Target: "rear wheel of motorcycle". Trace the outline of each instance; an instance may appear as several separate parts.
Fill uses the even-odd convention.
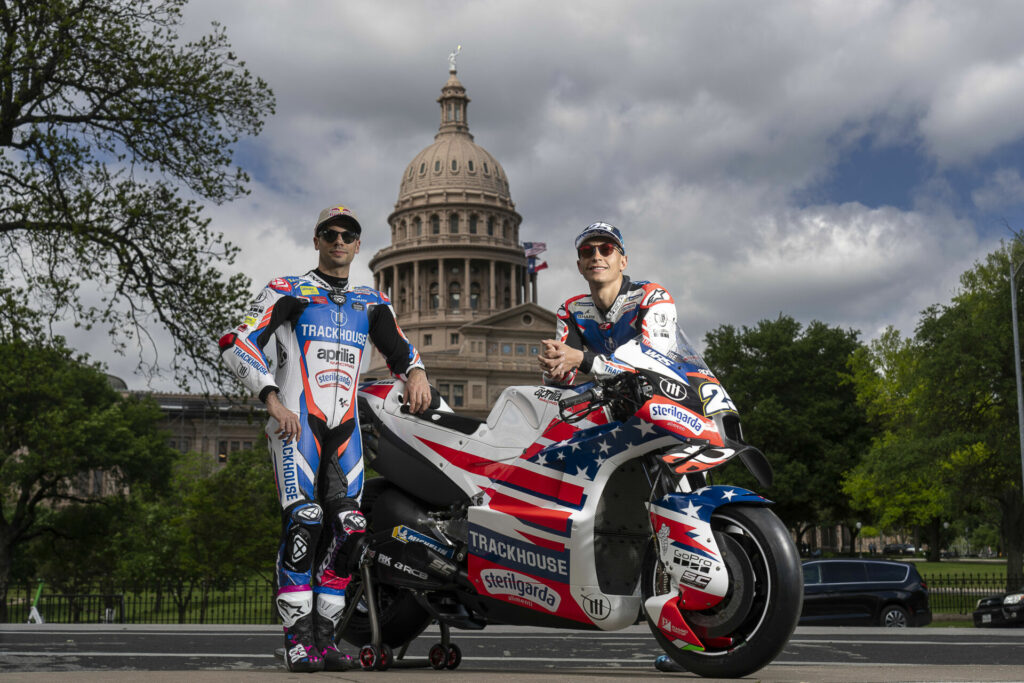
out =
[[[711,522],[715,537],[729,572],[730,590],[717,606],[704,611],[682,611],[683,616],[699,636],[717,639],[704,651],[682,650],[663,634],[647,614],[648,624],[658,643],[672,660],[689,671],[705,677],[731,678],[748,675],[764,667],[779,654],[795,628],[801,610],[803,594],[802,573],[798,554],[785,526],[767,507],[725,506],[714,511]],[[653,596],[676,591],[658,557],[653,540],[647,550],[642,569],[642,595],[645,600]]]
[[[431,617],[416,601],[412,594],[405,590],[375,582],[374,587],[378,604],[378,615],[382,641],[393,648],[399,648],[417,637],[430,623]],[[369,616],[364,596],[356,608],[346,628],[338,634],[340,638],[357,647],[372,640]],[[347,591],[352,594],[358,581],[354,578]]]

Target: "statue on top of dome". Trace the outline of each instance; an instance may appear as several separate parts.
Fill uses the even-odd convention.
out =
[[[458,45],[457,49],[449,53],[448,57],[449,67],[449,71],[453,74],[456,70],[456,58],[461,51],[461,45]]]

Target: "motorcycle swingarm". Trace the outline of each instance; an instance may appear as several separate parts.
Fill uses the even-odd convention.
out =
[[[649,504],[648,509],[655,537],[656,550],[662,566],[669,576],[672,590],[645,600],[644,608],[648,616],[670,641],[679,641],[682,648],[704,650],[704,645],[686,622],[680,610],[697,611],[711,608],[723,599],[729,588],[729,574],[711,526],[712,512],[724,505],[740,503],[764,505],[771,502],[757,494],[743,488],[724,486],[709,486],[690,493],[670,493]]]

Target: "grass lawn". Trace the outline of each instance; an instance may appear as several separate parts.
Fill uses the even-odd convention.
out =
[[[921,575],[925,577],[941,577],[957,575],[973,575],[997,578],[1005,577],[1006,571],[1006,560],[981,561],[973,560],[947,560],[939,562],[929,562],[921,560],[914,563]]]

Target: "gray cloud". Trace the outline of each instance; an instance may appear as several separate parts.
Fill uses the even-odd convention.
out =
[[[913,144],[940,167],[967,166],[1023,136],[1024,58],[1018,43],[1024,4],[1012,2],[809,3],[785,2],[497,2],[348,2],[258,3],[235,0],[195,0],[186,12],[186,35],[200,35],[213,19],[224,23],[235,50],[276,90],[279,111],[260,137],[244,144],[244,159],[253,159],[253,194],[240,202],[208,209],[216,225],[243,247],[237,267],[259,284],[277,275],[304,271],[314,263],[309,234],[318,210],[339,200],[353,205],[367,229],[353,278],[369,284],[368,257],[390,242],[386,225],[406,163],[432,141],[439,120],[436,98],[447,76],[447,52],[462,43],[458,74],[470,95],[469,123],[477,141],[503,163],[523,224],[522,238],[548,241],[550,269],[541,272],[542,305],[553,307],[564,292],[582,288],[571,247],[572,236],[595,218],[611,220],[627,231],[632,273],[660,280],[672,290],[693,341],[719,323],[749,324],[781,312],[862,329],[868,338],[890,323],[910,331],[922,307],[949,299],[961,271],[995,245],[979,239],[977,227],[954,212],[942,177],[924,185],[909,211],[851,203],[800,207],[792,197],[830,175],[848,147],[867,137],[879,144]],[[981,209],[1020,201],[1020,170],[1010,166],[973,193]]]

